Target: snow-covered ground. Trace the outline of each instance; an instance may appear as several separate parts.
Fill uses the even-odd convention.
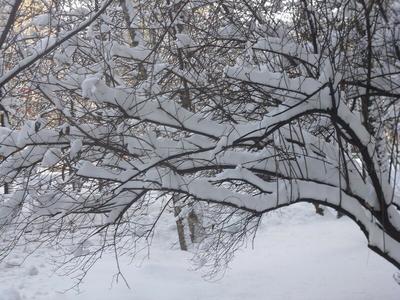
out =
[[[40,250],[18,267],[23,257],[23,253],[16,253],[0,265],[0,300],[109,300],[113,299],[124,300],[238,300],[257,299],[280,300],[334,300],[396,300],[400,299],[400,286],[392,279],[396,269],[366,247],[366,241],[360,230],[347,218],[337,220],[332,213],[322,217],[315,214],[312,207],[306,204],[300,204],[271,214],[265,218],[255,241],[255,248],[248,247],[238,252],[233,262],[222,279],[210,282],[203,279],[201,271],[192,271],[190,260],[191,256],[176,249],[176,232],[171,224],[156,237],[149,260],[130,262],[128,258],[122,259],[123,271],[130,286],[130,290],[121,280],[118,284],[114,282],[115,264],[112,255],[106,256],[94,267],[81,284],[79,295],[74,290],[61,293],[73,285],[73,281],[53,274],[45,250]]]

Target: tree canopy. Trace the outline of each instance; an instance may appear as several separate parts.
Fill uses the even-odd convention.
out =
[[[105,248],[112,247],[119,253],[137,250],[139,243],[150,241],[160,215],[173,206],[178,207],[176,218],[183,220],[194,210],[200,224],[196,231],[199,253],[217,269],[223,267],[243,240],[256,231],[260,218],[267,212],[302,201],[329,206],[352,218],[364,233],[371,249],[400,268],[400,195],[396,187],[399,160],[400,72],[400,3],[395,0],[292,0],[288,1],[234,0],[165,0],[75,1],[1,0],[0,46],[0,101],[4,126],[0,128],[0,183],[6,188],[0,202],[0,228],[7,233],[0,255],[5,255],[16,245],[28,242],[55,243],[72,240],[79,233],[81,246],[92,236],[99,236],[99,242],[87,251],[74,257],[88,266],[97,259]]]

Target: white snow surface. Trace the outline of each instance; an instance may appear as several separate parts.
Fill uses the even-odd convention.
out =
[[[132,262],[127,256],[120,261],[123,272],[131,288],[128,288],[121,279],[118,283],[112,280],[117,268],[112,254],[106,255],[89,273],[80,286],[80,293],[74,290],[64,291],[73,285],[73,281],[66,277],[61,277],[54,273],[48,259],[48,254],[53,250],[41,249],[22,263],[25,253],[17,252],[0,264],[0,300],[107,300],[111,299],[126,300],[136,299],[141,300],[243,300],[258,299],[281,300],[372,300],[379,299],[392,300],[399,299],[400,287],[393,278],[396,268],[367,248],[366,240],[356,225],[348,218],[337,219],[329,210],[324,217],[315,214],[313,207],[308,204],[297,204],[282,210],[270,213],[263,221],[252,248],[251,244],[239,251],[223,277],[209,282],[202,277],[202,271],[194,271],[190,262],[191,254],[177,250],[176,231],[172,214],[163,219],[152,246],[149,259],[137,259]]]

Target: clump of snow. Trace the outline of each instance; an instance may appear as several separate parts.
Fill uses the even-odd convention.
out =
[[[139,45],[135,47],[129,47],[124,45],[116,44],[118,43],[113,43],[111,47],[110,52],[111,56],[117,56],[126,58],[130,58],[136,60],[142,61],[146,59],[153,52],[142,45]]]
[[[159,73],[165,69],[168,68],[169,65],[166,63],[157,63],[159,64],[154,64],[153,69],[154,74],[158,74]]]
[[[74,159],[81,150],[82,146],[82,141],[81,139],[77,139],[71,142],[70,154],[70,158],[73,159]]]
[[[56,38],[52,36],[47,36],[49,37],[45,37],[40,40],[35,44],[34,49],[35,50],[38,52],[41,52],[49,48],[55,44],[57,40],[56,39]]]
[[[193,47],[195,44],[191,37],[189,35],[185,34],[176,34],[176,43],[178,48],[182,48]]]
[[[48,149],[44,156],[42,162],[42,166],[45,167],[51,167],[58,163],[60,160],[62,155],[61,150],[56,148]]]
[[[42,14],[33,18],[31,24],[36,26],[41,27],[48,26],[50,22],[50,14]]]
[[[27,196],[27,193],[24,191],[17,191],[12,194],[4,201],[0,202],[0,226],[6,224],[8,224],[12,219],[14,215],[18,212],[21,207],[21,204]],[[10,261],[9,264],[14,264],[14,263]],[[6,266],[11,268],[13,266]]]
[[[90,75],[82,82],[81,87],[82,93],[82,97],[87,98],[91,97],[94,94],[96,90],[96,86],[100,80],[100,76],[96,74],[97,75]]]

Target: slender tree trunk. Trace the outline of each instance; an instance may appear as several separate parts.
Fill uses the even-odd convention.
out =
[[[172,200],[177,229],[179,244],[181,250],[186,251],[188,250],[188,247],[185,234],[185,228],[184,219],[180,216],[182,209],[179,203],[180,197],[177,193],[172,195]],[[124,18],[128,31],[130,39],[130,43],[132,47],[137,47],[139,44],[137,40],[137,34],[135,30],[131,25],[131,17],[129,13],[129,9],[128,5],[127,0],[120,0],[120,4],[122,9]],[[184,83],[185,88],[181,95],[181,99],[182,103],[185,108],[190,109],[191,103],[188,90],[187,83]],[[195,214],[194,212],[190,212],[191,217],[188,218],[190,236],[192,243],[195,239],[195,229],[194,220],[197,220],[197,216],[193,217]],[[138,80],[146,80],[148,76],[147,72],[145,68],[144,64],[139,62],[138,67]],[[182,54],[180,49],[178,49],[178,54],[179,64],[182,70],[183,68]],[[174,35],[177,33],[174,29]]]
[[[174,215],[176,219],[176,224],[177,228],[178,238],[180,246],[180,250],[187,251],[188,249],[185,236],[184,223],[184,221],[180,214],[182,210],[180,205],[177,203],[179,200],[179,196],[175,194],[172,196],[174,211]]]
[[[0,123],[1,127],[5,127],[5,113],[6,112],[2,111],[0,113]],[[6,183],[4,184],[3,193],[5,194],[9,194],[9,187],[8,183]],[[1,160],[3,159],[1,156]]]
[[[200,224],[199,219],[196,213],[192,204],[188,204],[191,205],[187,220],[189,232],[190,240],[192,243],[196,242],[198,234],[200,230]],[[191,97],[190,96],[189,86],[188,82],[185,78],[181,78],[183,89],[179,94],[182,107],[190,111],[194,110]],[[176,222],[177,222],[178,236],[182,251],[183,250],[187,250],[187,245],[186,238],[184,230],[184,224],[182,219],[177,219]],[[179,69],[183,71],[185,69],[184,54],[184,50],[178,47],[177,52],[177,56],[179,67]],[[175,41],[178,33],[184,33],[184,26],[178,25],[171,28],[171,32]],[[181,211],[181,207],[176,205],[179,199],[174,198],[174,205],[175,215]],[[176,11],[179,11],[181,3],[177,3],[176,6]],[[175,19],[171,12],[169,16],[171,22]],[[172,197],[179,197],[177,194]]]
[[[131,19],[130,15],[129,14],[129,10],[127,2],[127,0],[120,0],[120,3],[125,21],[129,34],[131,41],[131,46],[136,48],[139,44],[136,37],[137,36],[134,28],[132,28]],[[139,63],[138,66],[138,80],[143,80],[147,79],[148,76],[147,71],[143,63]]]

